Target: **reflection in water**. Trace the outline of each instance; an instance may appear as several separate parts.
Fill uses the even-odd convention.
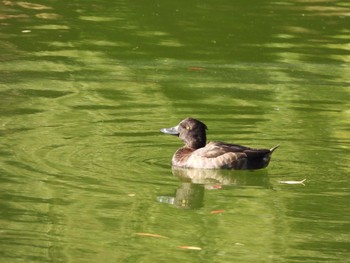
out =
[[[242,171],[230,170],[208,169],[189,169],[177,168],[173,167],[172,170],[173,175],[177,177],[183,181],[190,181],[194,184],[202,184],[207,186],[217,184],[229,186],[254,186],[269,187],[269,183],[267,175],[267,169],[265,169],[254,171]]]
[[[157,200],[162,203],[168,203],[182,209],[198,209],[204,206],[204,196],[206,190],[218,190],[226,188],[224,187],[241,186],[250,187],[250,186],[266,188],[270,187],[266,169],[258,171],[235,171],[212,169],[186,169],[173,167],[172,172],[174,176],[178,177],[181,182],[180,186],[176,191],[174,196],[158,196]]]
[[[6,0],[1,2],[6,6],[16,6],[16,5],[23,8],[27,9],[36,10],[43,10],[52,9],[52,7],[47,6],[39,4],[27,2],[18,2]]]
[[[168,203],[182,209],[198,209],[202,207],[203,207],[204,194],[205,190],[204,185],[200,184],[194,184],[190,182],[182,182],[180,186],[177,190],[176,190],[174,198],[173,196],[159,196],[158,195],[157,200],[162,203]]]

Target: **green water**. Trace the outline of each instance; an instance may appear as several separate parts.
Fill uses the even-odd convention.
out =
[[[349,262],[350,244],[349,174],[350,170],[350,77],[349,28],[350,4],[346,1],[150,1],[59,1],[22,2],[1,1],[0,9],[0,262],[309,262]],[[172,171],[170,164],[171,156],[182,143],[175,137],[161,134],[159,128],[174,126],[186,116],[196,117],[208,125],[208,140],[221,140],[256,147],[270,147],[281,144],[267,169],[255,171]],[[305,185],[286,185],[278,182],[306,179]],[[165,237],[147,236],[139,233],[157,234]],[[196,247],[202,250],[189,250],[182,246]],[[196,173],[196,180],[185,178]]]

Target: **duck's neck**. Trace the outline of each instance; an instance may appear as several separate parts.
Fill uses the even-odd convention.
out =
[[[204,147],[205,147],[206,143],[206,136],[204,135],[205,136],[201,135],[203,136],[199,136],[186,141],[185,143],[186,147],[194,149],[198,149]]]

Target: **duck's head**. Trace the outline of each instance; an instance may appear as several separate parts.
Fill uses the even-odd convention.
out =
[[[166,134],[169,134],[177,136],[182,139],[186,147],[192,148],[196,149],[204,147],[206,144],[206,132],[207,126],[203,123],[198,120],[189,117],[181,121],[177,126],[170,128],[164,128],[160,130],[162,132]]]

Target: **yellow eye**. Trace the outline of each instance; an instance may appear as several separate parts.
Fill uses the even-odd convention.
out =
[[[186,129],[188,130],[192,129],[188,126],[186,126]]]

